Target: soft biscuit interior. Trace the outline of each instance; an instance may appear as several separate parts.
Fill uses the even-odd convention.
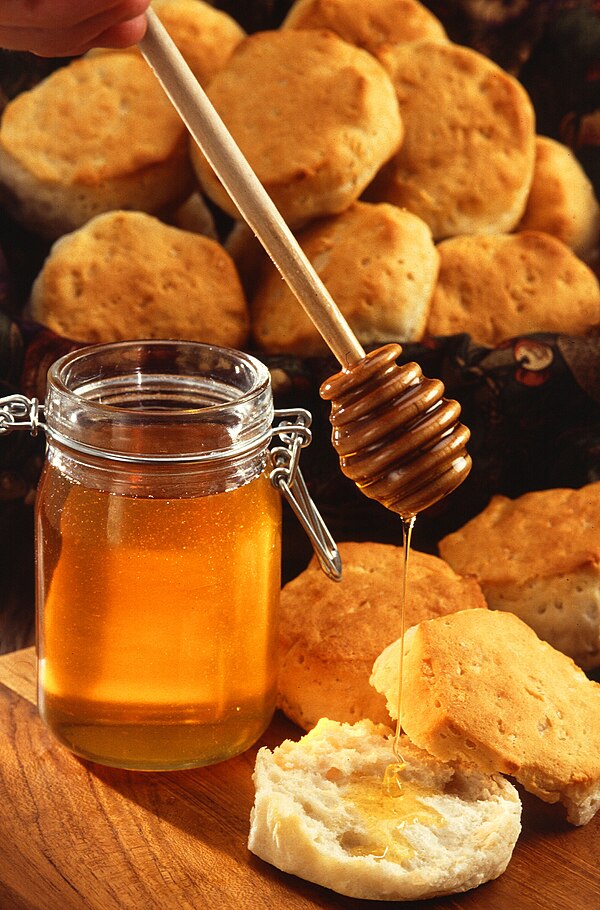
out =
[[[254,775],[256,794],[248,843],[251,851],[279,868],[352,897],[385,900],[413,900],[466,890],[501,875],[508,862],[520,830],[520,801],[515,789],[503,777],[485,775],[470,767],[439,762],[404,739],[403,746],[402,791],[383,788],[386,770],[394,760],[391,731],[365,720],[351,726],[324,719],[298,742],[286,741],[273,751],[263,748],[258,753]]]

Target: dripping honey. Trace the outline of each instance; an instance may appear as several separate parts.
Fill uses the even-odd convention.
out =
[[[348,829],[342,840],[342,846],[350,854],[356,856],[370,856],[377,860],[386,860],[402,864],[415,854],[409,838],[403,833],[407,827],[416,824],[432,827],[442,827],[445,823],[443,816],[427,803],[427,798],[435,795],[433,791],[419,785],[405,777],[399,780],[394,772],[391,780],[387,773],[383,780],[377,776],[367,777],[349,783],[344,795],[357,811],[359,817],[352,827]]]
[[[276,613],[279,591],[280,499],[265,473],[232,490],[209,495],[174,498],[123,495],[84,487],[50,464],[45,469],[38,497],[39,597],[43,605],[38,622],[40,713],[55,735],[76,754],[117,766],[167,769],[217,762],[241,751],[256,740],[270,720],[275,704],[276,646]]]
[[[400,632],[400,648],[398,678],[397,713],[397,721],[394,742],[394,752],[396,759],[396,764],[388,769],[388,778],[395,767],[396,776],[401,774],[404,764],[400,749],[400,740],[402,732],[403,698],[403,671],[404,641],[406,629],[406,608],[408,593],[408,572],[410,551],[415,520],[415,516],[402,519],[403,537],[403,569],[401,591]]]
[[[402,518],[404,552],[401,591],[400,634],[400,652],[398,673],[397,722],[393,745],[395,760],[386,767],[383,778],[366,778],[349,786],[349,796],[365,819],[360,835],[347,833],[344,846],[353,855],[367,855],[400,863],[414,855],[410,842],[402,831],[407,826],[418,822],[429,827],[438,826],[444,823],[443,817],[424,802],[423,798],[434,793],[411,782],[406,775],[406,767],[401,750],[403,686],[403,660],[408,588],[408,571],[410,550],[415,517]]]
[[[435,791],[422,787],[410,779],[402,754],[401,745],[402,725],[403,659],[406,607],[408,592],[408,568],[412,534],[415,517],[402,520],[404,553],[401,589],[399,678],[397,700],[397,722],[393,745],[395,761],[390,762],[381,777],[375,774],[351,781],[344,789],[344,799],[358,813],[358,818],[346,831],[341,840],[341,847],[352,856],[367,856],[377,860],[386,860],[401,864],[411,859],[414,853],[410,838],[406,836],[405,829],[417,823],[427,827],[439,827],[445,824],[444,817],[427,802],[427,798],[435,795]]]

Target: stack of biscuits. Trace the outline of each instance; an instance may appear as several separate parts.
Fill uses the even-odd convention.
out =
[[[511,780],[545,803],[557,804],[556,816],[575,826],[588,825],[600,808],[600,684],[589,677],[600,665],[600,480],[578,489],[551,489],[525,494],[515,499],[496,495],[482,512],[439,542],[439,556],[371,542],[340,544],[345,575],[335,586],[320,573],[316,559],[282,590],[280,644],[279,707],[307,733],[301,739],[258,751],[254,777],[256,791],[249,838],[250,850],[279,868],[353,897],[387,900],[413,900],[466,890],[503,874],[520,833],[520,800]]]
[[[466,890],[499,876],[508,864],[520,832],[520,798],[510,778],[544,802],[558,804],[557,816],[578,827],[591,821],[600,807],[600,687],[582,669],[599,665],[600,535],[596,518],[600,499],[600,481],[580,490],[549,490],[512,501],[497,497],[479,517],[441,542],[444,559],[411,549],[404,590],[404,548],[366,542],[341,544],[345,576],[337,586],[326,579],[315,561],[283,589],[280,641],[279,705],[289,718],[308,732],[300,739],[258,751],[254,776],[256,792],[249,837],[250,850],[279,868],[355,898],[413,900]]]
[[[600,325],[600,289],[591,265],[599,247],[600,211],[590,182],[572,152],[554,140],[537,135],[533,107],[522,84],[480,53],[450,41],[440,20],[416,0],[296,0],[280,28],[247,36],[229,16],[201,0],[153,0],[156,11],[362,343],[422,340],[425,336],[469,333],[477,343],[494,346],[512,336],[539,331],[585,335]],[[239,222],[236,208],[178,118],[138,51],[96,51],[63,67],[7,105],[0,126],[0,191],[4,207],[25,227],[52,242],[72,233],[84,233],[84,242],[52,246],[37,285],[31,312],[36,319],[82,342],[161,334],[250,346],[268,354],[289,353],[305,357],[326,353],[323,342],[252,236]],[[172,306],[151,257],[144,255],[164,226],[208,237],[203,246],[214,254],[199,258],[196,286],[206,278],[205,295],[190,295],[178,322],[163,319]],[[140,243],[126,254],[135,275],[101,314],[97,308],[108,233],[119,244],[129,211],[138,213],[135,229]],[[213,338],[221,304],[213,289],[224,257],[231,259],[224,288],[238,300],[232,330]],[[73,273],[57,297],[45,269]],[[174,256],[172,272],[178,289],[181,263]],[[133,293],[139,305],[126,306]],[[103,216],[99,231],[92,222]]]
[[[558,817],[578,827],[591,822],[600,807],[600,687],[584,671],[600,667],[600,481],[577,490],[555,489],[526,494],[514,500],[496,496],[482,513],[440,542],[441,558],[410,550],[404,585],[405,549],[367,542],[340,545],[345,574],[338,586],[325,579],[316,561],[282,590],[279,706],[306,734],[298,741],[259,750],[254,777],[256,791],[249,838],[250,850],[279,868],[356,898],[413,900],[466,890],[501,875],[509,862],[520,831],[520,798],[510,779],[546,803],[559,804]]]

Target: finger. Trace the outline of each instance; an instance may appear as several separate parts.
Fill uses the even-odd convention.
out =
[[[13,51],[25,51],[33,53],[39,56],[50,57],[64,57],[78,55],[79,42],[73,42],[68,35],[51,32],[46,29],[19,28],[19,29],[0,27],[0,47]]]
[[[85,51],[89,50],[93,47],[116,48],[125,48],[138,43],[144,35],[146,30],[147,22],[145,14],[128,20],[110,28],[94,38],[93,42],[86,47]]]
[[[26,29],[34,31],[48,29],[70,28],[85,20],[110,11],[121,4],[124,0],[82,0],[82,2],[73,2],[73,0],[30,0],[26,3],[21,0],[3,0],[0,4],[0,27],[7,29],[12,28]]]
[[[56,57],[77,56],[95,46],[116,47],[125,47],[140,40],[145,30],[145,11],[149,4],[149,0],[123,0],[110,9],[69,29],[19,28],[4,28],[0,21],[0,46],[11,50],[30,51],[42,57]]]
[[[77,26],[76,33],[80,46],[84,46],[88,49],[93,46],[116,47],[124,47],[134,43],[141,38],[145,30],[145,12],[149,5],[149,0],[126,0],[110,11],[110,15],[102,14],[86,20]]]
[[[143,13],[149,5],[150,0],[86,0],[86,2],[73,2],[73,0],[31,0],[27,2],[20,0],[0,0],[0,27],[8,33],[13,29],[34,32],[46,30],[53,32],[63,29],[74,30],[83,29],[95,34],[99,34],[113,25],[125,20],[135,18]]]

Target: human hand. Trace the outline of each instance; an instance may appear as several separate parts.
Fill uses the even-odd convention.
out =
[[[117,48],[129,46],[138,42],[145,32],[146,22],[144,14],[151,0],[0,0],[0,47],[13,50],[28,51],[44,57],[77,56],[96,46]]]

